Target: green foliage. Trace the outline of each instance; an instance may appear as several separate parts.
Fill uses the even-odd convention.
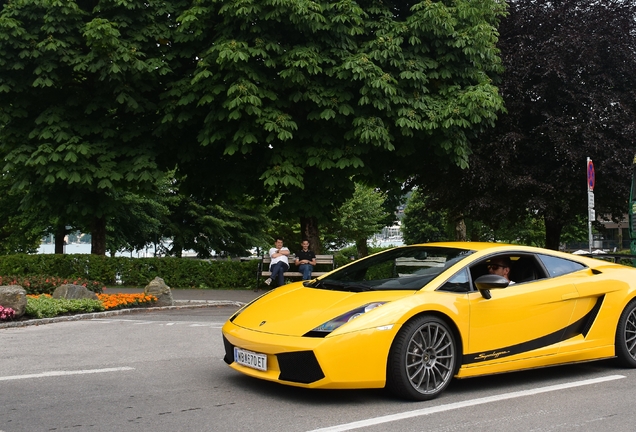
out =
[[[349,246],[338,251],[334,253],[334,260],[336,267],[340,267],[360,258],[356,246]],[[384,250],[391,249],[386,247],[369,247],[369,254],[374,254]]]
[[[529,214],[528,216],[514,223],[505,221],[501,222],[493,232],[493,240],[501,242],[526,245],[538,247],[545,247],[545,225],[543,219],[539,217],[531,217]]]
[[[208,0],[194,6],[178,18],[180,24],[176,42],[200,46],[201,58],[196,64],[190,94],[182,95],[182,104],[203,109],[199,115],[206,115],[206,132],[200,138],[205,145],[223,143],[226,153],[250,152],[256,143],[273,147],[268,157],[270,168],[264,175],[266,185],[302,185],[303,161],[322,170],[363,167],[363,155],[371,149],[392,151],[427,144],[428,150],[440,150],[459,164],[465,164],[468,153],[467,131],[493,122],[502,102],[488,75],[499,68],[496,25],[506,6],[499,1],[456,1],[451,7],[439,2],[422,2],[413,7],[391,3],[314,2],[310,8],[293,2],[253,2],[248,6]],[[186,115],[196,115],[190,108]]]
[[[352,192],[352,180],[362,179],[370,184],[401,182],[420,169],[422,160],[465,167],[470,153],[469,139],[494,123],[497,113],[503,109],[502,100],[491,80],[500,70],[496,27],[507,6],[499,0],[407,3],[326,1],[312,3],[262,0],[235,3],[210,0],[200,0],[180,15],[173,45],[188,54],[182,76],[165,96],[164,132],[197,138],[180,146],[179,165],[192,183],[198,179],[192,173],[215,175],[214,189],[222,185],[230,190],[243,186],[271,193],[270,202],[280,194],[280,215],[310,219],[312,223],[326,223]]]
[[[411,3],[326,1],[312,3],[263,0],[240,2],[171,0],[167,2],[12,0],[0,8],[0,153],[13,190],[22,192],[19,209],[45,215],[46,225],[91,231],[96,254],[139,246],[144,239],[155,240],[164,207],[151,203],[165,171],[175,168],[187,188],[179,190],[182,200],[170,213],[170,221],[160,233],[173,235],[176,256],[183,247],[196,248],[201,257],[214,250],[233,252],[261,239],[262,211],[254,202],[270,202],[280,193],[280,213],[322,223],[353,193],[351,179],[399,183],[411,175],[425,158],[465,167],[470,153],[470,140],[493,122],[504,106],[492,79],[500,70],[496,26],[505,12],[505,3],[498,0]],[[139,223],[138,234],[130,228]],[[106,229],[112,238],[106,243]]]
[[[11,181],[8,175],[2,175],[0,178],[0,255],[5,255],[19,253],[32,253],[37,251],[38,245],[47,225],[46,218],[40,214],[29,212],[25,213],[16,211],[19,209],[21,201],[25,196],[24,192],[10,190]]]
[[[122,192],[150,192],[163,173],[158,163],[160,137],[154,133],[160,116],[158,108],[161,94],[165,89],[165,76],[171,72],[169,62],[173,56],[168,45],[160,42],[173,32],[178,1],[145,3],[101,1],[93,2],[37,0],[16,0],[3,3],[0,14],[0,152],[4,163],[3,172],[9,174],[13,190],[24,191],[25,195],[19,209],[61,218],[63,224],[91,229],[94,221],[117,213],[123,207],[119,200]]]
[[[58,286],[66,284],[82,285],[91,291],[101,294],[104,287],[102,283],[77,277],[71,278],[67,278],[44,275],[30,275],[10,276],[0,276],[0,285],[18,285],[24,288],[28,294],[32,295],[47,294],[52,294]]]
[[[29,297],[27,300],[25,315],[32,318],[40,319],[53,317],[64,314],[99,312],[105,310],[102,301],[90,299],[55,299],[45,296],[38,296],[37,298]]]
[[[119,283],[125,286],[133,286],[144,287],[157,276],[161,277],[171,288],[243,289],[254,285],[257,264],[255,260],[243,262],[228,260],[210,261],[168,257],[160,258],[144,258],[110,257],[80,254],[74,255],[58,255],[43,254],[39,255],[13,255],[0,257],[0,275],[17,275],[16,278],[30,276],[34,276],[41,281],[42,275],[57,281],[61,278],[71,284],[75,281],[88,284],[89,290],[94,285],[92,281],[101,281],[106,285],[113,286]],[[46,286],[50,293],[51,287],[41,282],[40,285]],[[44,288],[38,292],[48,292]]]
[[[424,243],[435,241],[449,241],[454,239],[447,222],[448,218],[446,211],[438,210],[441,204],[430,198],[422,195],[422,190],[415,190],[409,198],[402,221],[402,230],[404,242],[408,244]],[[466,225],[467,238],[473,241],[484,241],[520,244],[543,247],[545,243],[545,228],[542,218],[528,216],[514,221],[488,221],[488,223],[467,218],[463,219]]]
[[[575,218],[573,222],[565,226],[561,235],[561,239],[563,243],[584,242],[589,242],[589,236],[588,219],[584,216],[580,215]],[[597,230],[603,227],[595,226]]]
[[[168,213],[162,218],[161,235],[172,239],[171,249],[165,252],[171,255],[180,257],[183,250],[193,249],[199,258],[209,258],[213,252],[237,255],[245,255],[247,250],[254,246],[265,242],[264,232],[270,224],[266,216],[267,206],[250,196],[245,195],[229,196],[220,201],[215,197],[206,196],[204,192],[199,195],[188,193],[188,187],[183,178],[172,177],[164,199]]]
[[[354,195],[349,199],[336,211],[335,216],[331,223],[327,227],[325,238],[326,242],[331,249],[336,249],[348,243],[367,239],[374,234],[378,233],[384,225],[387,215],[383,205],[387,195],[373,188],[356,183]]]
[[[117,265],[117,270],[123,286],[144,286],[156,276],[163,278],[167,285],[174,288],[200,288],[223,289],[239,289],[254,285],[256,271],[256,262],[241,262],[228,260],[216,261],[197,260],[174,258],[140,258],[130,259],[118,257],[114,259]]]
[[[164,230],[162,223],[168,215],[169,210],[165,202],[165,197],[159,188],[156,196],[152,197],[129,192],[122,195],[119,201],[122,209],[110,218],[107,224],[107,240],[106,249],[113,254],[119,251],[143,250],[149,243],[161,241]]]
[[[419,190],[415,190],[408,199],[402,220],[402,230],[403,240],[405,244],[414,244],[431,242],[436,241],[445,241],[453,239],[447,233],[447,217],[446,212],[431,210],[429,204],[432,199],[426,196]]]
[[[387,279],[395,277],[394,272],[394,264],[391,262],[385,262],[380,265],[376,265],[369,268],[366,272],[364,276],[364,280],[370,280]]]
[[[547,0],[525,1],[509,1],[509,16],[501,21],[499,46],[505,70],[498,85],[506,101],[507,113],[500,116],[494,129],[475,141],[470,170],[448,169],[440,184],[438,174],[422,175],[418,182],[448,208],[494,227],[504,221],[515,224],[538,217],[544,220],[546,248],[559,249],[564,227],[578,224],[578,218],[587,218],[586,175],[586,158],[591,157],[596,169],[595,205],[597,213],[621,217],[626,211],[636,135],[636,93],[633,84],[636,79],[636,23],[633,18],[636,13],[636,3],[624,0],[593,1],[585,0],[555,1]]]

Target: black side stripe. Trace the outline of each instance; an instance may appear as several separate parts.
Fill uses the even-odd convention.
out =
[[[597,299],[595,304],[587,314],[577,321],[560,330],[533,340],[506,347],[498,348],[488,352],[474,353],[464,354],[462,364],[470,364],[511,356],[541,348],[558,343],[576,336],[580,334],[586,336],[590,330],[592,325],[598,314],[604,299],[604,295]]]

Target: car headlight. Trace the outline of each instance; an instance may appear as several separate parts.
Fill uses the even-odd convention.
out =
[[[365,305],[348,312],[328,321],[315,328],[306,334],[305,336],[319,337],[323,337],[332,332],[341,326],[366,313],[386,303],[387,302],[373,302]]]

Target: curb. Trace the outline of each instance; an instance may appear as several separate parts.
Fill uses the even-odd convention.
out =
[[[150,312],[154,311],[186,309],[224,306],[233,306],[242,307],[247,303],[235,301],[211,300],[176,300],[177,305],[171,306],[142,308],[120,309],[112,311],[97,312],[67,316],[62,316],[22,321],[0,323],[0,329],[9,328],[15,328],[31,326],[36,326],[53,323],[75,321],[101,318],[128,314]]]

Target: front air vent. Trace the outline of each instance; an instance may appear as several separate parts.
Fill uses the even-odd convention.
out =
[[[225,336],[223,336],[223,342],[225,350],[225,355],[223,360],[228,364],[232,364],[234,361],[234,346],[227,340]]]
[[[321,368],[313,351],[301,351],[295,352],[276,354],[281,372],[279,378],[281,380],[300,383],[307,384],[317,381],[325,377]]]
[[[303,337],[320,338],[325,338],[328,334],[329,336],[330,332],[318,331],[313,330],[304,334]]]

